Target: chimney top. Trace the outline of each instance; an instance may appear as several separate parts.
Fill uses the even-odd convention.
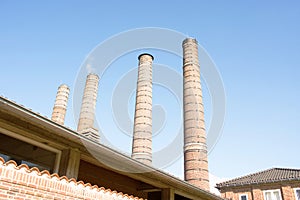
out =
[[[96,76],[99,80],[99,75],[96,73],[90,72],[92,73],[88,73],[87,76],[88,77],[91,75]]]
[[[154,58],[151,54],[147,53],[143,53],[138,56],[138,60],[140,60],[141,57],[146,55],[151,57],[152,60],[154,60]]]
[[[184,43],[192,42],[196,44],[198,44],[197,40],[194,38],[187,38],[183,40],[182,45],[186,44]]]
[[[68,85],[64,84],[62,84],[57,88],[67,88],[65,89],[70,90]]]

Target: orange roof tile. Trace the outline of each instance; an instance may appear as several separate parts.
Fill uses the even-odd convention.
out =
[[[105,189],[104,187],[99,187],[96,185],[92,185],[89,183],[85,183],[82,181],[77,181],[73,178],[69,179],[68,177],[64,176],[59,176],[59,175],[55,173],[51,174],[46,170],[40,171],[37,167],[29,168],[27,164],[22,164],[18,166],[16,162],[12,160],[10,160],[6,162],[5,161],[1,156],[0,158],[0,168],[3,167],[10,168],[14,170],[21,171],[25,172],[29,174],[34,174],[37,176],[43,176],[50,179],[55,179],[60,182],[65,182],[79,186],[81,186],[87,189],[93,190],[98,192],[109,193],[109,195],[115,196],[122,197],[125,199],[144,200],[141,198],[135,197],[132,195],[124,194],[121,192],[109,189]],[[0,177],[1,175],[1,169],[0,171]]]

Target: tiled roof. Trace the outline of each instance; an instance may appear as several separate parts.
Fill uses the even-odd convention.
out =
[[[230,187],[239,186],[255,184],[269,183],[276,182],[294,180],[300,180],[300,169],[277,168],[276,168],[272,168],[270,169],[251,174],[237,178],[220,183],[216,184],[216,188],[221,189],[219,188]]]
[[[70,179],[65,176],[60,177],[57,173],[51,174],[46,169],[41,172],[37,167],[29,168],[27,164],[22,164],[18,166],[15,161],[11,160],[6,162],[1,156],[0,159],[0,181],[4,181],[9,182],[11,181],[16,182],[21,186],[24,181],[26,186],[31,185],[37,182],[39,187],[43,188],[44,187],[52,187],[53,191],[57,191],[56,189],[60,189],[60,185],[68,185],[70,190],[72,187],[74,198],[77,195],[84,194],[85,197],[90,197],[86,199],[95,199],[92,197],[96,197],[102,199],[107,199],[134,200],[144,200],[141,198],[135,197],[131,195],[125,194],[121,192],[113,191],[109,189],[105,189],[104,187],[99,187],[96,185],[92,186],[89,182],[85,184],[83,181],[77,181],[73,178]],[[46,179],[49,181],[42,181],[38,179]],[[67,187],[64,187],[65,190],[68,190]],[[55,184],[55,182],[59,183],[61,184]],[[107,198],[107,196],[110,197],[112,198]],[[25,178],[30,177],[32,178]]]

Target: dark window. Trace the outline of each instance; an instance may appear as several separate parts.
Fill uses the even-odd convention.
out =
[[[300,188],[296,188],[298,189],[295,189],[295,194],[296,200],[300,200]]]
[[[40,170],[47,170],[51,173],[53,173],[56,157],[56,153],[49,151],[37,146],[28,143],[9,136],[0,133],[0,139],[1,143],[0,148],[0,156],[6,161],[10,160],[14,160],[18,165],[22,164],[26,164],[27,165],[31,168],[32,167],[36,167]]]
[[[248,200],[248,199],[246,194],[242,194],[241,196],[240,194],[240,200]]]

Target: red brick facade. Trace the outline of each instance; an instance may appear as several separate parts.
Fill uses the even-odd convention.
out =
[[[281,199],[284,200],[297,200],[296,198],[294,189],[296,188],[300,188],[300,181],[288,181],[286,182],[281,182],[265,184],[260,184],[248,186],[234,187],[222,188],[221,192],[221,196],[224,198],[234,200],[240,200],[240,195],[247,195],[247,200],[266,200],[265,198],[264,191],[273,190],[278,190],[280,191]]]
[[[50,175],[48,171],[44,171],[40,172],[36,167],[29,169],[27,165],[23,164],[18,166],[14,161],[10,161],[6,162],[0,157],[0,199],[16,199],[20,200],[43,199],[63,200],[68,199],[97,200],[95,199],[108,200],[131,200],[133,199],[138,200],[139,198],[120,193],[106,189],[102,187],[100,188],[97,186],[91,186],[89,183],[85,184],[81,181],[78,182],[74,179],[68,179],[66,176],[60,177],[56,174]]]

